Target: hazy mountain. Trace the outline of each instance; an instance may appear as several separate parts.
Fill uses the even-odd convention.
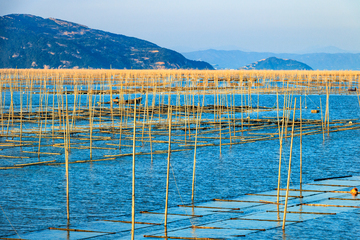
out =
[[[349,51],[338,48],[334,46],[329,46],[325,47],[310,47],[294,53],[298,54],[302,54],[317,53],[352,53]]]
[[[208,49],[210,50],[197,51],[193,52],[183,53],[183,55],[190,59],[197,60],[205,61],[209,63],[218,69],[238,69],[238,68],[252,63],[261,59],[267,58],[272,56],[275,54],[271,53],[244,52],[239,50],[226,51],[224,50],[220,50]]]
[[[22,14],[12,14],[0,17],[0,68],[42,68],[46,67],[55,68],[87,68],[146,69],[169,68],[177,69],[181,68],[202,69],[213,69],[211,65],[205,62],[189,60],[179,53],[159,46],[153,43],[136,38],[89,28],[83,25],[52,18],[45,19],[40,17]]]
[[[334,54],[328,53],[295,54],[281,53],[257,52],[245,52],[237,50],[229,51],[209,49],[211,50],[198,51],[185,53],[182,54],[189,59],[200,60],[208,62],[218,69],[237,69],[255,62],[261,59],[265,59],[271,57],[275,57],[295,60],[306,64],[317,70],[360,70],[360,54],[348,53],[338,53]]]
[[[253,63],[241,68],[241,69],[245,69],[250,70],[250,69],[261,70],[311,70],[313,69],[309,66],[301,62],[289,59],[283,59],[274,57],[270,57],[270,58],[260,60],[254,63]]]

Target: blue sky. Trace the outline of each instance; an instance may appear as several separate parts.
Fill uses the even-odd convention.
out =
[[[15,13],[24,13],[31,14],[46,18],[53,17],[82,24],[89,27],[134,37],[150,41],[160,46],[183,52],[194,50],[215,49],[278,52],[297,52],[311,48],[332,46],[354,52],[360,52],[360,0],[354,0],[195,0],[95,0],[0,0],[0,16]]]

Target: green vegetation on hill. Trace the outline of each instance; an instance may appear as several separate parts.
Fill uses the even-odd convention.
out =
[[[264,59],[248,65],[244,67],[242,67],[242,69],[246,69],[265,70],[313,70],[311,67],[301,62],[289,59],[284,59],[273,57],[269,57],[271,58]]]
[[[111,68],[118,69],[157,69],[161,68],[168,69],[214,69],[211,65],[202,61],[195,61],[187,59],[179,53],[165,48],[162,48],[150,42],[143,40],[118,34],[92,29],[82,25],[51,18],[46,19],[32,15],[18,14],[13,14],[0,17],[0,68],[102,68],[107,69]]]

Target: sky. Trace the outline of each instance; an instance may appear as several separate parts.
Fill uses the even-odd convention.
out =
[[[209,49],[285,53],[298,53],[331,46],[351,52],[360,52],[360,0],[177,0],[48,0],[0,0],[0,16],[16,13],[36,15],[45,18],[52,17],[85,25],[92,28],[142,39],[152,42],[160,46],[183,52]]]

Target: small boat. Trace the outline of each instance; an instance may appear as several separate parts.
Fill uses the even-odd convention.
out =
[[[118,104],[120,103],[125,104],[140,104],[142,100],[142,97],[134,98],[136,99],[131,99],[120,102],[119,101],[119,97],[115,97],[117,98],[112,99],[113,103]],[[98,102],[97,101],[98,105],[105,104],[109,104],[112,102],[110,101],[106,102]]]
[[[350,88],[348,89],[349,93],[351,91],[357,91],[357,90],[356,86],[355,88]]]
[[[142,100],[142,97],[138,97],[138,98],[126,100],[122,102],[120,102],[120,103],[125,104],[140,104]],[[113,102],[117,104],[119,104],[119,100],[119,99],[117,96],[114,100],[113,98]]]

